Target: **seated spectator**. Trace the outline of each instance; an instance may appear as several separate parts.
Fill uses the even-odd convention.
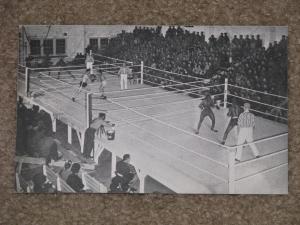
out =
[[[81,167],[79,163],[74,163],[71,168],[71,173],[68,177],[66,182],[74,191],[79,192],[84,192],[83,187],[84,189],[84,186],[82,182],[82,180],[78,175],[79,172]]]
[[[37,173],[36,176],[35,174],[32,180],[33,182],[33,191],[36,193],[52,193],[56,191],[54,187],[53,187],[51,183],[47,182],[46,176],[45,175],[41,173]]]
[[[122,160],[118,162],[117,161],[116,170],[117,175],[123,178],[122,189],[122,190],[126,192],[126,191],[131,189],[136,190],[138,189],[138,178],[137,173],[134,166],[130,164],[130,156],[129,154],[125,154]]]
[[[59,173],[60,177],[64,180],[66,181],[69,176],[69,174],[70,176],[72,172],[71,171],[72,162],[73,161],[70,160],[66,161],[64,167]]]

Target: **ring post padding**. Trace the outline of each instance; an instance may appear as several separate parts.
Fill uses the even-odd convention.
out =
[[[145,62],[141,61],[141,84],[143,84],[143,79],[144,71],[143,73],[144,69],[144,63]]]
[[[29,69],[27,66],[25,69],[25,96],[27,96],[28,98],[29,92]]]
[[[228,149],[228,174],[228,190],[229,194],[234,194],[235,192],[235,150],[231,149]]]
[[[92,93],[88,92],[87,92],[85,96],[87,97],[85,97],[86,99],[86,107],[85,105],[86,111],[86,128],[88,128],[89,127],[92,120]]]

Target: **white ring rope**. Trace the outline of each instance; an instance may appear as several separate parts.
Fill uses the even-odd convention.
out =
[[[193,165],[185,160],[176,157],[171,154],[169,154],[165,152],[163,152],[164,155],[168,155],[168,156],[180,161],[181,161],[191,167],[198,170],[208,174],[218,179],[223,181],[223,183],[221,184],[228,182],[227,180],[212,173],[204,169],[198,167],[194,165]],[[157,150],[161,152],[161,149],[160,149],[154,145],[150,143],[145,141],[142,139],[132,135],[132,134],[127,133],[125,134],[139,141],[144,144],[148,145]]]
[[[155,117],[153,118],[157,118],[169,116],[174,116],[186,113],[194,112],[195,110],[195,108],[192,109],[184,110],[168,113],[158,113],[152,114],[149,116]],[[139,122],[141,122],[146,121],[151,119],[146,118],[140,119],[132,118],[134,119],[130,119],[129,121],[134,123]],[[120,125],[120,123],[116,126],[122,126],[123,124],[121,123]],[[108,110],[108,112],[111,112],[111,110]]]
[[[278,95],[270,93],[260,91],[256,90],[243,87],[234,85],[228,83],[228,87],[229,86],[237,88],[244,89],[246,90],[255,92],[263,94],[272,96],[281,98],[288,99],[288,97]]]
[[[117,102],[113,101],[109,99],[108,101],[110,101],[115,104],[120,106],[121,107],[122,107],[137,114],[148,118],[159,123],[172,128],[180,131],[186,134],[191,135],[198,138],[217,145],[218,146],[223,147],[221,148],[228,147],[219,143],[208,139],[192,133],[182,129],[174,126],[172,125],[157,119],[150,116],[148,116],[135,110],[121,104]]]
[[[58,98],[60,97],[53,95],[55,94],[52,94],[56,92],[51,92],[47,91],[43,88],[39,86],[38,88],[37,86],[37,90],[41,90],[48,94],[49,95],[53,97],[59,101],[63,102],[64,103],[68,103],[65,101],[61,99],[63,98]],[[81,124],[82,122],[74,117],[75,116],[67,113],[68,112],[63,111],[60,109],[61,110],[57,110],[64,115],[69,116]],[[52,108],[53,108],[57,109],[58,108],[50,104],[46,103],[44,101],[41,103],[49,106]],[[36,104],[40,104],[38,103],[36,102]],[[32,98],[31,101],[33,101]],[[20,81],[23,82],[25,81]]]
[[[238,163],[237,162],[236,166],[240,166],[250,163],[261,160],[262,159],[269,158],[271,156],[277,155],[282,153],[284,152],[288,152],[288,149],[285,149],[281,150],[274,152],[263,155],[258,158],[246,160]]]
[[[262,114],[269,116],[270,116],[286,120],[287,122],[288,119],[284,117],[274,115],[270,113],[265,112],[257,110],[251,108],[250,111],[252,111]],[[227,102],[227,104],[231,104],[233,103]],[[240,108],[243,108],[241,105]]]
[[[144,72],[144,75],[155,77],[159,79],[167,80],[175,83],[179,83],[184,84],[183,82],[175,81],[177,80],[172,80],[165,78],[164,78],[154,75],[149,74]],[[201,81],[197,81],[202,83],[204,82]]]
[[[228,149],[230,149],[238,147],[239,146],[226,146],[216,142],[202,137],[186,131],[171,125],[163,122],[154,118],[148,117],[152,119],[154,119],[153,120],[166,125],[175,129],[181,130],[183,132],[196,137],[200,139],[206,140],[208,142],[216,144],[218,146],[224,147]],[[252,142],[253,143],[257,143],[278,137],[280,137],[284,135],[287,135],[287,133],[279,135],[275,136],[274,136],[256,141]],[[144,114],[137,112],[128,107],[122,105],[113,101],[110,101],[113,103],[120,106],[122,109],[122,107],[141,115],[145,116]],[[74,88],[74,86],[65,82],[63,82],[59,80],[40,72],[42,74],[45,76],[47,76],[55,80],[69,85],[73,87],[71,88]],[[147,67],[154,70],[158,70],[158,71],[171,73],[173,72],[164,71],[157,69],[153,69],[155,68]],[[181,74],[177,74],[178,75],[191,77],[193,78],[197,78],[195,77]],[[129,91],[141,89],[139,90],[143,90],[146,88],[139,88],[137,89],[129,89],[131,90]],[[248,142],[247,144],[239,145],[240,146],[248,146],[249,144]],[[88,93],[91,93],[85,90],[81,90]],[[156,87],[151,87],[154,88],[158,88]],[[275,115],[269,114],[273,116]],[[165,85],[162,86],[166,87]],[[172,74],[176,74],[176,73],[174,73]],[[263,92],[262,92],[260,93],[265,93]],[[174,86],[173,84],[172,86]],[[128,91],[127,89],[126,91]]]
[[[279,165],[271,168],[265,169],[256,173],[248,175],[249,176],[245,176],[241,178],[235,180],[235,182],[245,179],[246,179],[259,175],[272,171],[281,167],[286,166],[289,164],[287,163],[283,163]]]
[[[242,97],[232,94],[227,93],[229,94],[227,95],[233,96],[237,98],[238,98],[249,101],[257,103],[263,105],[268,106],[274,108],[280,109],[283,110],[288,111],[288,109],[272,105],[258,101],[247,98]]]
[[[58,69],[71,68],[84,67],[85,69],[86,65],[84,64],[82,65],[67,66],[55,67],[40,67],[42,68],[38,67],[34,68],[36,67],[26,67],[30,70],[34,70],[32,71],[38,70],[49,69],[47,70],[51,69],[49,70],[54,69]]]
[[[173,74],[175,75],[179,75],[185,77],[187,77],[200,80],[205,80],[205,78],[201,78],[189,75],[186,75],[173,72],[168,71],[155,68],[147,66],[143,66],[146,68],[158,71],[165,73]],[[205,81],[204,83],[206,83]]]
[[[144,105],[140,106],[128,107],[131,108],[137,109],[144,108],[151,108],[159,105],[174,104],[189,102],[194,101],[198,101],[199,99],[203,99],[203,97],[199,97],[197,98],[193,98],[185,100],[179,101],[175,101],[159,103],[149,105],[149,104]],[[100,103],[96,104],[92,104],[94,105],[98,105],[102,106],[109,105],[113,105],[114,103]],[[112,110],[108,110],[111,111],[123,111],[128,109],[114,109]],[[211,95],[213,96],[224,95],[224,93],[219,93],[221,94]],[[101,109],[93,108],[93,110],[100,110],[101,112]]]
[[[175,90],[168,91],[161,93],[155,93],[145,94],[129,96],[124,96],[113,98],[111,99],[124,99],[133,98],[137,100],[140,100],[137,98],[144,96],[161,95],[158,97],[163,97],[170,96],[178,94],[182,94],[181,95],[184,93],[185,94],[192,93],[197,96],[204,96],[193,92],[196,91],[200,91],[198,90],[214,87],[223,86],[223,84],[220,85],[214,85],[203,87],[194,88],[188,89],[178,89],[174,88]],[[175,92],[180,92],[178,93],[173,93]],[[144,99],[148,99],[150,98],[146,98]],[[196,85],[191,85],[194,86]],[[224,94],[223,92],[222,94]],[[153,98],[155,98],[154,96]]]
[[[113,117],[109,116],[112,118],[114,118],[120,121],[124,121],[123,122],[135,127],[139,129],[139,130],[143,130],[152,135],[172,145],[174,145],[180,148],[185,149],[185,150],[201,157],[209,160],[213,162],[223,166],[223,167],[228,168],[228,165],[219,161],[213,159],[207,156],[200,153],[194,151],[179,144],[175,143],[152,132],[147,129],[137,125],[125,119],[120,118],[115,116]]]
[[[60,95],[67,97],[65,98],[69,98],[70,97],[66,95],[65,92],[63,92],[54,88],[53,89],[57,90],[56,91],[52,91],[52,93],[57,93],[62,94]],[[54,85],[53,84],[45,83],[45,84],[49,86],[53,86],[54,87]],[[66,89],[66,88],[67,87],[63,88]],[[42,82],[41,80],[40,82]],[[61,86],[60,88],[62,88]],[[78,97],[77,99],[79,99]]]
[[[113,100],[108,100],[115,104],[127,109],[139,115],[146,117],[164,125],[180,131],[189,135],[191,135],[198,138],[214,144],[223,148],[232,149],[234,149],[238,147],[247,146],[252,143],[258,143],[276,138],[289,135],[287,134],[289,133],[285,133],[269,137],[270,138],[265,138],[249,143],[239,145],[231,146],[227,146],[214,141],[208,139],[192,133],[177,127],[172,125],[165,122],[144,114],[132,109],[117,102],[111,101]]]
[[[166,92],[160,93],[161,92],[156,93],[144,94],[138,95],[124,96],[113,98],[114,99],[122,99],[126,98],[124,99],[135,97],[146,96],[159,95],[165,97],[163,96],[167,96],[171,93],[172,94],[174,92],[179,92],[181,95],[184,91],[184,93],[192,93],[192,91],[196,91],[205,88],[203,87],[199,87],[197,88],[183,89],[182,91],[181,89],[171,90]]]
[[[119,59],[114,58],[110,57],[95,53],[92,53],[92,55],[93,55],[105,58],[110,59],[117,61],[128,63],[133,64],[133,62]]]
[[[102,62],[104,61],[94,59],[95,62],[99,62],[104,64],[102,65],[121,65],[124,63],[114,63]],[[94,64],[97,65],[99,64]]]

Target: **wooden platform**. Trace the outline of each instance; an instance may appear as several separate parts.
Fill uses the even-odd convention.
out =
[[[220,131],[216,133],[210,131],[210,122],[207,118],[203,123],[198,136],[194,134],[200,113],[198,106],[200,101],[183,94],[167,91],[162,88],[152,88],[146,85],[129,85],[129,90],[121,91],[118,78],[107,74],[108,80],[108,85],[106,89],[108,100],[98,99],[97,94],[92,98],[93,118],[101,111],[106,111],[108,120],[116,124],[116,137],[114,141],[103,140],[104,147],[120,157],[126,153],[131,154],[132,161],[141,176],[149,175],[177,193],[228,193],[228,170],[227,166],[228,160],[228,153],[227,149],[212,142],[220,143],[228,121],[226,114],[228,109],[214,110],[216,118],[216,128]],[[41,105],[49,110],[60,114],[60,120],[67,124],[71,124],[73,128],[85,129],[85,105],[84,92],[82,92],[76,102],[72,102],[71,97],[80,80],[80,75],[76,75],[76,79],[67,76],[62,80],[57,80],[47,76],[40,76],[33,74],[31,80],[31,91],[44,91],[44,94],[32,99],[35,103]],[[287,151],[281,151],[287,149],[289,139],[285,136],[257,144],[261,156],[276,152],[280,152],[276,156],[269,158],[261,158],[252,163],[238,166],[237,179],[254,174],[258,168],[263,170],[266,164],[276,163],[280,165],[287,162]],[[287,184],[281,184],[273,180],[281,181],[288,177],[285,165],[269,173],[262,174],[259,180],[255,177],[237,182],[237,193],[273,193],[282,194],[287,192]],[[262,118],[257,116],[254,136],[257,140],[277,135],[288,131],[287,125]],[[252,159],[251,151],[246,146],[243,153],[242,161]],[[232,131],[225,145],[234,146],[236,141]],[[95,82],[88,85],[89,91],[97,93],[99,84]],[[22,93],[25,83],[19,79],[18,86],[18,93]],[[268,185],[259,185],[269,179],[273,181]],[[201,136],[211,141],[204,141]],[[253,186],[249,190],[249,183]],[[258,190],[259,186],[263,187]]]

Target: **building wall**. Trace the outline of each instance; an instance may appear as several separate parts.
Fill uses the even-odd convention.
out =
[[[29,38],[45,39],[46,37],[51,39],[60,38],[66,38],[66,56],[71,59],[78,53],[84,53],[85,49],[89,43],[89,38],[105,38],[112,37],[123,31],[131,32],[134,28],[134,26],[115,25],[114,26],[106,25],[52,25],[47,36],[48,26],[46,25],[27,25],[22,27],[24,28],[26,35],[21,35],[21,39],[27,35]],[[195,26],[191,27],[182,27],[186,30],[198,32],[204,31],[207,40],[212,34],[218,37],[221,32],[227,32],[231,39],[235,35],[243,35],[252,34],[256,35],[259,34],[263,40],[263,44],[266,48],[270,42],[279,41],[282,35],[287,35],[287,27],[279,26],[214,26]],[[29,44],[26,39],[24,42],[20,41],[20,56],[26,57],[29,53],[30,55]],[[163,26],[162,31],[164,35],[168,27],[168,26]],[[20,26],[20,32],[22,30]]]

